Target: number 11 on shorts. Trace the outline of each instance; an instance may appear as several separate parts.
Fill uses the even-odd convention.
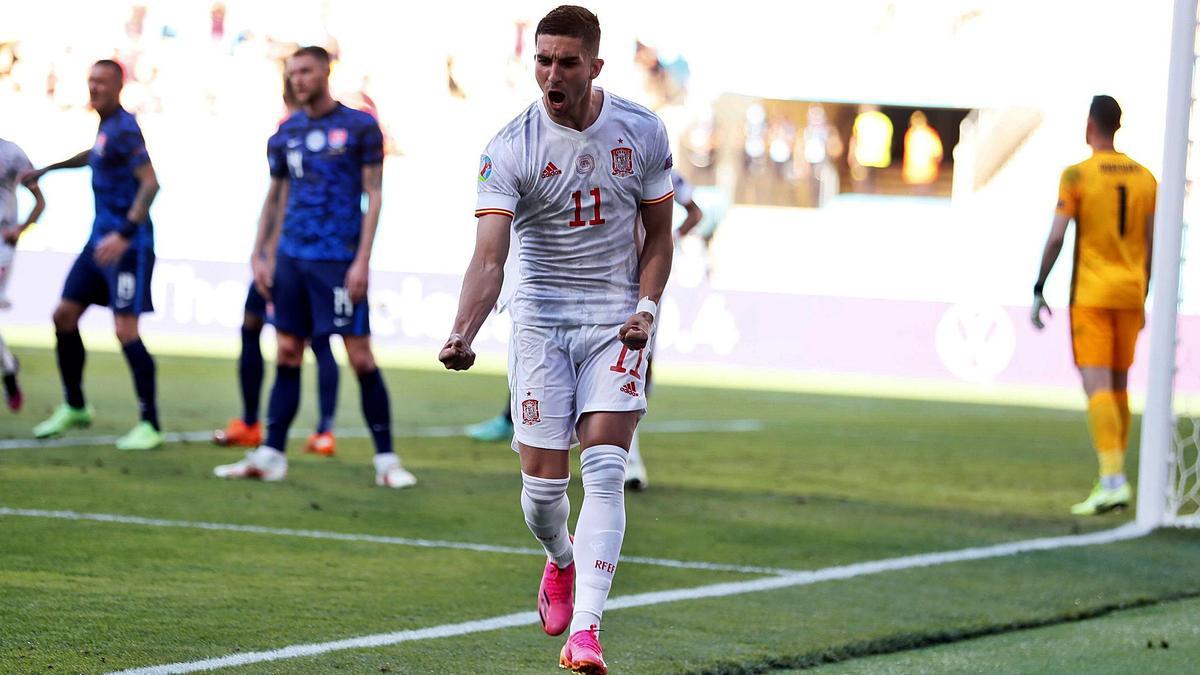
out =
[[[629,351],[628,347],[623,345],[616,364],[610,367],[611,371],[624,374],[627,373],[636,379],[642,379],[638,370],[642,363],[644,350],[638,350],[637,353],[638,358],[635,366],[631,369],[627,369],[623,366]]]

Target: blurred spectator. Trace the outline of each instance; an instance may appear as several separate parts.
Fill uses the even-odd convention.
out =
[[[914,111],[910,118],[910,125],[904,137],[904,154],[902,168],[902,177],[905,183],[914,186],[919,193],[927,194],[938,178],[940,164],[943,157],[943,147],[938,133],[928,123],[925,114],[921,111]]]
[[[768,130],[768,155],[772,162],[776,175],[782,178],[789,179],[793,178],[792,153],[796,137],[796,130],[794,125],[784,114],[777,114],[773,118]]]
[[[860,191],[867,192],[874,192],[876,188],[878,170],[885,169],[891,165],[891,147],[894,128],[890,119],[880,111],[879,106],[871,104],[863,104],[854,122],[850,143],[850,162],[851,176]]]
[[[840,135],[837,130],[829,121],[824,108],[820,103],[814,103],[808,107],[805,128],[799,141],[802,145],[802,154],[798,153],[797,161],[800,175],[807,177],[810,182],[811,204],[818,207],[826,205],[838,194],[840,182],[836,162],[842,155],[844,148]]]

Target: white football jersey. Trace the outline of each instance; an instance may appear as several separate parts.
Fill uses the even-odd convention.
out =
[[[17,177],[19,173],[33,168],[27,156],[16,144],[0,138],[0,227],[7,227],[17,223],[17,199],[16,195]]]
[[[635,310],[639,285],[639,255],[636,229],[640,207],[672,199],[672,157],[662,120],[646,108],[603,91],[603,104],[597,120],[582,132],[552,122],[540,98],[496,135],[481,158],[476,215],[501,214],[513,217],[512,234],[518,254],[519,277],[509,310],[514,322],[534,326],[622,324]]]
[[[671,178],[673,186],[675,202],[684,207],[693,201],[693,186],[677,171],[671,170]]]

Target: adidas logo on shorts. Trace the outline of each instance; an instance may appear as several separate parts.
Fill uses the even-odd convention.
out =
[[[548,163],[541,173],[541,177],[543,179],[561,175],[562,171],[552,162],[548,162]]]
[[[630,381],[623,385],[620,389],[620,391],[632,397],[638,397],[639,395],[636,386],[634,382]]]

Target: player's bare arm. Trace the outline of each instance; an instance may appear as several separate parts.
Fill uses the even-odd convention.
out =
[[[1036,329],[1041,330],[1044,326],[1042,315],[1043,310],[1048,317],[1053,315],[1043,296],[1044,285],[1061,251],[1065,238],[1066,230],[1070,221],[1070,216],[1056,213],[1044,248],[1039,275],[1034,288],[1034,298],[1031,310],[1031,322]]]
[[[671,229],[673,204],[669,199],[656,204],[644,206],[640,209],[645,235],[640,263],[639,298],[648,298],[657,305],[661,298],[670,273],[673,250],[673,242]],[[642,350],[648,342],[654,318],[649,312],[635,311],[619,330],[619,339],[632,350]]]
[[[5,243],[15,245],[20,237],[40,216],[43,212],[46,204],[43,193],[35,180],[25,186],[34,198],[34,205],[23,223],[5,228],[0,235]]]
[[[47,166],[42,168],[23,172],[18,175],[18,180],[27,186],[36,183],[39,178],[48,172],[61,169],[80,168],[87,166],[89,156],[91,149],[89,148],[65,160]]]
[[[285,178],[272,177],[260,214],[255,241],[251,258],[251,268],[256,289],[266,300],[271,300],[270,290],[272,285],[275,259],[283,216],[285,211],[289,184]]]
[[[439,359],[449,370],[467,370],[473,365],[475,358],[471,345],[487,317],[494,307],[502,287],[505,262],[509,251],[511,217],[499,214],[487,214],[478,218],[477,239],[472,259],[465,274],[456,319],[450,336],[439,354]]]
[[[159,189],[159,185],[153,166],[149,161],[134,169],[134,174],[139,184],[138,190],[126,215],[128,226],[105,236],[96,247],[95,257],[98,264],[106,266],[116,263],[127,249],[133,236],[149,216],[149,209]]]
[[[382,203],[382,163],[364,166],[362,170],[363,187],[368,199],[368,205],[363,217],[362,231],[356,256],[347,272],[345,283],[351,302],[356,303],[366,297],[369,277],[369,263],[374,240],[378,225]]]
[[[678,230],[678,236],[682,238],[687,235],[699,224],[703,217],[703,212],[693,199],[686,204],[686,215],[684,220]]]

